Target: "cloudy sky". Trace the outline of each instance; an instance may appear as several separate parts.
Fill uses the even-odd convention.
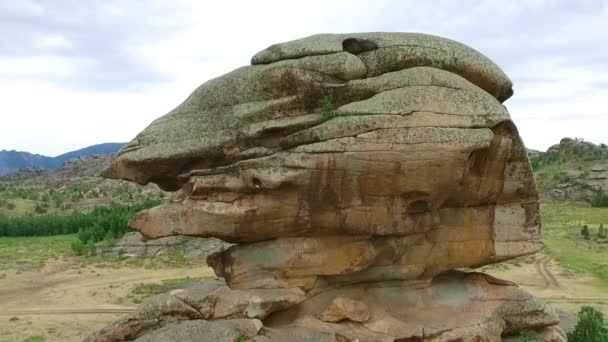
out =
[[[506,103],[528,147],[543,150],[564,136],[581,137],[596,143],[608,141],[608,0],[579,0],[473,1],[465,0],[409,1],[401,0],[211,1],[115,1],[103,0],[67,1],[0,0],[0,149],[23,150],[50,156],[101,142],[122,142],[130,140],[151,121],[172,109],[187,97],[194,88],[205,81],[248,63],[254,53],[272,44],[324,32],[398,31],[430,33],[458,40],[486,54],[505,70],[515,83],[515,95]]]

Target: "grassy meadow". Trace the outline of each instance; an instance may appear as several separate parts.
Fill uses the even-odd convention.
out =
[[[594,276],[608,284],[608,239],[598,237],[600,223],[608,228],[608,208],[593,208],[582,204],[562,203],[558,204],[548,203],[542,205],[542,210],[544,229],[545,252],[563,266],[578,272],[590,274]],[[589,228],[590,234],[588,239],[584,238],[581,231],[585,225]]]

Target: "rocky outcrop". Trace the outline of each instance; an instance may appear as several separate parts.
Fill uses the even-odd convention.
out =
[[[590,201],[597,192],[608,192],[608,159],[604,161],[595,162],[588,170],[567,170],[562,173],[564,182],[557,185],[549,191],[550,198],[557,200]]]
[[[604,144],[596,144],[579,139],[563,138],[560,143],[552,146],[545,152],[530,157],[535,168],[541,194],[545,199],[559,201],[590,202],[597,194],[608,193],[608,147]]]
[[[210,255],[226,249],[232,245],[217,239],[192,237],[179,235],[166,237],[155,239],[146,239],[139,232],[127,233],[113,245],[107,246],[103,243],[98,243],[96,254],[113,257],[119,256],[126,257],[158,256],[166,253],[172,250],[176,250],[182,253],[185,258],[192,259],[205,259]]]
[[[114,154],[94,154],[68,159],[60,168],[50,169],[25,169],[0,177],[0,192],[8,192],[20,187],[34,189],[39,195],[37,199],[31,200],[26,193],[18,193],[13,202],[19,198],[31,201],[31,210],[34,214],[34,209],[44,211],[51,208],[60,212],[86,212],[96,208],[110,206],[114,203],[122,205],[136,205],[148,200],[157,200],[169,195],[161,190],[153,183],[143,186],[127,181],[102,178],[100,172],[110,166]]]
[[[90,337],[89,341],[157,340],[173,331],[215,329],[225,337],[236,331],[251,341],[427,341],[472,340],[495,341],[523,330],[551,331],[559,319],[549,308],[510,283],[479,274],[452,270],[481,266],[536,252],[542,248],[538,198],[527,152],[502,102],[512,95],[511,81],[495,64],[475,50],[445,38],[409,33],[367,33],[363,34],[318,35],[269,47],[253,57],[252,64],[201,85],[184,103],[149,126],[121,150],[104,175],[142,183],[153,182],[167,190],[177,190],[170,201],[135,216],[129,224],[148,238],[187,235],[216,238],[236,244],[207,258],[208,263],[226,283],[192,295],[168,294],[156,303]],[[246,336],[231,319],[258,319],[264,326]],[[221,289],[226,298],[245,300],[237,306],[208,293]],[[194,319],[197,323],[174,323]]]

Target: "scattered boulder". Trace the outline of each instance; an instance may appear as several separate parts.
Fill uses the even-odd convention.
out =
[[[283,310],[305,300],[305,293],[298,289],[261,289],[246,291],[230,290],[221,279],[212,279],[201,283],[191,285],[183,289],[174,290],[166,294],[156,296],[148,300],[134,312],[89,336],[85,341],[109,342],[126,341],[136,339],[148,332],[153,331],[179,321],[190,320],[217,320],[227,319],[231,320],[241,318],[249,320],[263,319],[273,312]],[[196,325],[196,330],[207,325],[201,323]],[[157,336],[164,336],[168,333],[164,329],[162,334]],[[206,341],[223,341],[221,340],[202,340]],[[174,331],[175,326],[167,331]],[[198,336],[193,332],[192,336]],[[233,322],[242,322],[237,320]]]
[[[184,235],[169,236],[156,239],[146,239],[140,232],[126,233],[121,239],[111,246],[106,246],[102,243],[97,244],[97,255],[101,255],[115,257],[119,256],[128,257],[157,256],[164,254],[171,250],[179,250],[186,258],[193,259],[204,259],[210,255],[223,250],[231,246],[230,244],[218,239],[183,236]]]
[[[151,331],[156,330],[174,322],[186,320],[196,320],[206,318],[203,314],[176,297],[164,294],[152,298],[139,307],[134,313],[122,318],[108,326],[103,328],[89,336],[84,340],[87,342],[106,342],[131,341]]]
[[[512,82],[493,62],[475,50],[449,39],[414,33],[319,34],[270,47],[253,56],[251,64],[203,84],[177,108],[152,123],[119,152],[104,176],[142,183],[152,182],[167,190],[176,190],[169,202],[137,214],[129,224],[148,239],[182,235],[221,239],[235,245],[210,255],[206,261],[225,282],[214,280],[157,298],[163,303],[181,303],[189,314],[172,315],[169,304],[147,306],[91,337],[88,341],[115,341],[104,336],[156,341],[181,336],[212,340],[197,333],[204,328],[231,339],[236,330],[252,341],[427,341],[472,340],[496,341],[527,329],[548,330],[559,322],[557,315],[541,302],[512,284],[483,274],[453,270],[495,263],[539,251],[542,247],[538,196],[527,152],[503,102],[512,95]],[[226,327],[227,319],[259,320],[264,325],[248,336],[234,326]]]

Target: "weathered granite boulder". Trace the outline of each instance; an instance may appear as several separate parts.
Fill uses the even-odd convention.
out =
[[[96,244],[96,254],[101,255],[115,257],[126,257],[159,256],[173,250],[179,251],[185,257],[189,259],[205,259],[212,254],[226,249],[232,245],[219,239],[207,238],[202,238],[179,235],[170,236],[154,239],[147,239],[138,232],[132,232],[124,235],[121,239],[111,246],[107,246],[103,242]]]
[[[153,182],[167,190],[177,190],[169,202],[137,214],[129,224],[148,238],[184,235],[218,238],[236,245],[207,257],[208,263],[225,282],[223,293],[264,305],[266,314],[254,316],[233,311],[229,318],[261,319],[264,326],[253,336],[243,336],[254,341],[322,341],[465,340],[496,341],[525,329],[550,330],[559,320],[551,310],[510,283],[475,273],[449,272],[455,269],[481,266],[536,252],[542,248],[538,196],[525,148],[502,102],[512,95],[511,81],[493,62],[475,50],[448,39],[413,33],[365,33],[361,34],[319,35],[271,46],[252,57],[252,64],[201,85],[183,104],[157,120],[120,151],[105,175],[143,183]],[[90,341],[113,341],[140,338],[159,328],[165,337],[174,321],[159,318],[129,337],[113,338],[114,332],[141,320],[142,312],[90,337]],[[227,318],[210,314],[228,303],[199,306],[192,302],[209,302],[209,295],[202,290],[188,300],[178,299],[200,315],[177,315],[179,319],[214,320]],[[157,317],[172,317],[152,307],[143,311],[144,318],[154,309]],[[229,335],[224,322],[216,328]],[[195,323],[191,329],[199,329],[207,323]],[[261,300],[258,291],[271,291]]]

